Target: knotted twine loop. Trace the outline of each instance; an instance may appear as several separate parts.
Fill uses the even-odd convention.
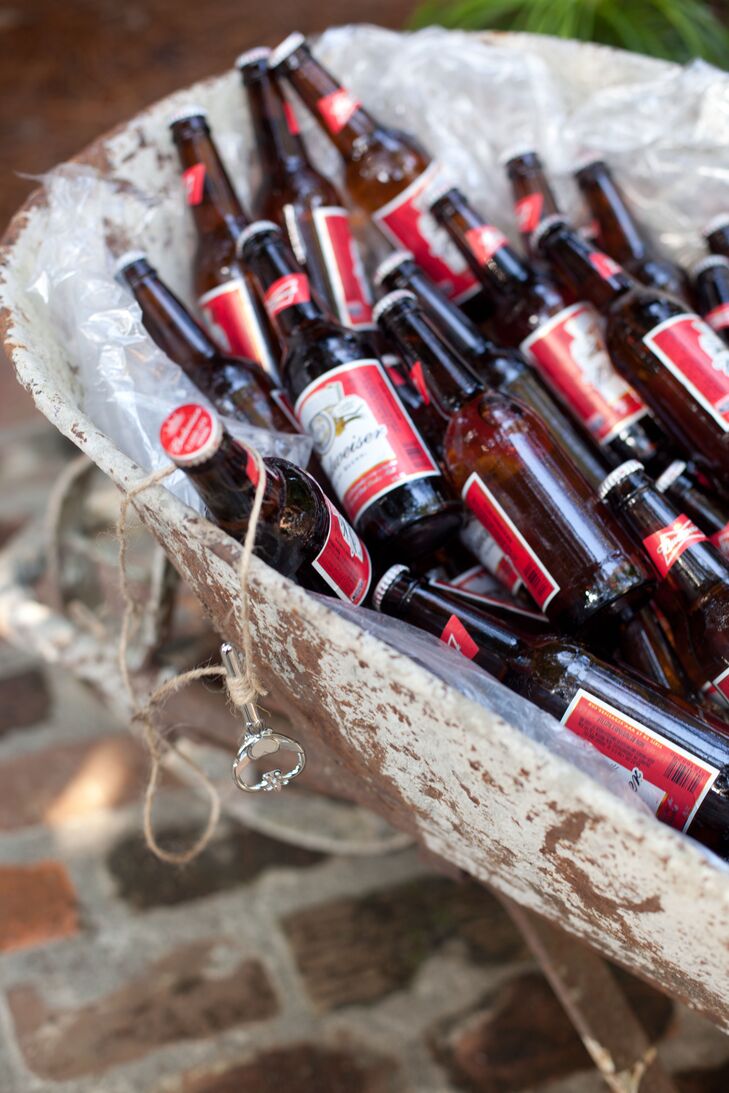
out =
[[[220,818],[221,804],[218,791],[204,770],[191,756],[180,750],[175,741],[164,739],[157,720],[162,707],[168,699],[190,683],[202,677],[225,676],[229,697],[235,706],[240,707],[266,693],[253,666],[253,642],[249,622],[248,577],[265,487],[265,469],[259,451],[250,447],[257,471],[257,480],[253,504],[239,562],[238,573],[241,603],[240,622],[244,661],[244,674],[236,679],[229,678],[221,665],[193,669],[175,676],[156,688],[143,705],[139,705],[128,666],[128,648],[133,619],[137,612],[137,604],[130,592],[127,571],[127,534],[129,506],[142,492],[166,479],[178,468],[172,463],[154,472],[130,489],[122,498],[117,525],[120,589],[124,605],[118,651],[119,669],[132,706],[132,722],[141,723],[145,743],[150,757],[150,770],[144,798],[143,825],[146,846],[161,860],[169,864],[184,865],[195,859],[209,844]],[[154,827],[153,810],[163,757],[169,749],[193,771],[209,797],[209,810],[204,829],[191,846],[179,852],[167,850],[158,843]]]

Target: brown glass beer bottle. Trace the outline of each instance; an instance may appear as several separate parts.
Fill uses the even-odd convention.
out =
[[[548,181],[540,158],[537,152],[531,149],[510,150],[501,157],[512,189],[514,214],[526,253],[533,259],[531,245],[531,234],[545,217],[559,213],[558,205]]]
[[[422,314],[412,293],[399,291],[382,298],[373,312],[407,360],[419,359],[432,399],[447,422],[443,456],[452,484],[466,504],[510,559],[537,605],[555,625],[574,632],[601,629],[599,640],[606,641],[611,622],[624,608],[644,601],[650,592],[646,572],[628,540],[581,474],[576,470],[533,412],[524,404],[497,391],[489,391],[470,369],[454,355]]]
[[[144,326],[157,345],[176,363],[223,415],[243,421],[260,428],[285,432],[298,431],[288,399],[284,392],[274,384],[258,363],[243,358],[224,355],[203,328],[191,315],[182,303],[162,281],[143,253],[131,252],[120,258],[117,264],[117,275],[131,290],[142,311]]]
[[[312,477],[285,459],[266,457],[263,461],[265,484],[262,507],[256,532],[255,553],[270,566],[312,590],[335,595],[358,605],[367,597],[373,570],[366,546],[325,495]],[[167,455],[188,475],[216,523],[240,543],[245,539],[258,481],[258,469],[251,450],[228,434],[217,417],[199,404],[185,404],[172,411],[160,428],[160,442]]]
[[[402,619],[439,637],[441,641],[486,670],[489,674],[559,720],[565,728],[586,740],[625,771],[625,783],[645,801],[659,820],[703,843],[725,859],[729,857],[729,740],[713,730],[689,706],[654,685],[611,667],[573,640],[552,634],[531,635],[483,610],[464,603],[410,573],[404,565],[390,567],[377,584],[372,599],[378,610]]]
[[[241,267],[236,258],[235,246],[238,235],[248,221],[213,141],[206,113],[202,108],[191,106],[176,113],[170,121],[170,127],[180,160],[187,204],[191,210],[198,238],[193,264],[194,287],[201,310],[212,336],[225,352],[257,361],[273,379],[277,381],[280,349],[251,277]]]
[[[649,605],[634,613],[629,613],[620,629],[618,651],[626,664],[673,694],[688,699],[696,704],[691,685],[683,670],[674,650],[651,605]]]
[[[604,344],[596,313],[576,287],[581,302],[566,305],[564,297],[553,283],[543,278],[520,257],[500,230],[485,222],[459,191],[453,188],[435,202],[430,211],[445,228],[498,303],[491,323],[498,337],[505,345],[518,346],[581,427],[599,444],[606,458],[615,463],[631,456],[650,464],[658,455],[658,446],[645,403],[613,367]]]
[[[699,313],[709,325],[725,342],[729,343],[729,258],[719,255],[712,255],[703,259],[693,267],[692,274],[694,293]]]
[[[712,219],[704,230],[704,237],[710,250],[713,254],[722,255],[729,258],[729,213],[724,213]]]
[[[647,243],[643,232],[635,220],[618,185],[606,163],[599,160],[585,165],[575,173],[576,180],[597,226],[596,246],[616,260],[640,282],[685,300],[688,298],[689,288],[686,274],[676,263],[657,255]]]
[[[240,56],[236,62],[246,91],[261,169],[261,181],[251,205],[255,218],[275,221],[286,232],[294,254],[309,276],[313,292],[338,321],[355,329],[372,326],[372,300],[356,242],[353,237],[348,214],[337,188],[312,165],[299,132],[296,114],[268,68],[269,49],[254,49]]]
[[[722,501],[700,489],[688,471],[686,461],[677,460],[672,462],[655,482],[656,490],[666,494],[673,503],[687,513],[690,517],[724,556],[729,558],[729,512]]]
[[[287,347],[281,372],[303,430],[313,437],[315,451],[348,517],[369,543],[384,549],[400,549],[414,555],[438,545],[462,524],[462,506],[449,491],[438,464],[412,422],[366,337],[327,318],[311,297],[308,279],[298,266],[279,229],[274,223],[257,222],[244,231],[239,242],[244,262],[256,276],[268,311]]]
[[[455,304],[446,298],[415,262],[409,252],[395,252],[380,264],[374,276],[375,284],[389,291],[402,290],[413,292],[431,323],[452,349],[456,351],[485,384],[519,399],[533,410],[549,429],[553,437],[589,482],[597,489],[612,461],[602,458],[601,450],[579,432],[544,385],[538,374],[518,351],[498,346],[481,332]]]
[[[411,249],[419,263],[448,295],[461,303],[473,297],[474,313],[478,316],[480,305],[474,298],[480,294],[477,280],[455,250],[427,216],[427,209],[435,188],[442,184],[442,170],[413,137],[376,121],[355,96],[349,92],[315,60],[303,36],[295,32],[274,50],[269,62],[272,69],[288,79],[303,102],[336,146],[344,161],[347,190],[355,206],[371,220],[392,245]]]
[[[698,690],[720,703],[729,704],[729,563],[708,540],[704,533],[664,495],[660,493],[637,461],[629,461],[609,474],[600,491],[650,559],[659,578],[655,600],[669,622],[676,639],[676,650],[687,673]]]
[[[607,255],[590,247],[560,217],[544,220],[535,233],[535,243],[568,281],[580,286],[580,291],[604,312],[607,322],[607,344],[614,364],[644,398],[682,453],[690,454],[709,477],[729,484],[729,349],[706,323],[675,298],[639,284]]]

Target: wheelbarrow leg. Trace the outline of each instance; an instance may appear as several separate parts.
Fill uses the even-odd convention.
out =
[[[605,961],[591,949],[541,917],[498,895],[533,953],[608,1087],[615,1093],[678,1093],[677,1088],[657,1057],[655,1046],[650,1044],[641,1025],[631,1009]]]

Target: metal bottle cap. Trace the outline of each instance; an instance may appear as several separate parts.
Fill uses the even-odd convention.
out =
[[[257,235],[273,230],[280,231],[279,225],[269,220],[260,220],[252,223],[242,230],[237,239],[236,244],[236,254],[240,256],[247,241]]]
[[[635,471],[644,469],[643,464],[637,460],[628,460],[613,470],[603,481],[598,489],[599,497],[604,500],[611,491],[623,480]]]
[[[148,260],[148,256],[143,250],[129,250],[118,257],[115,261],[113,271],[114,277],[118,279],[125,269],[136,262],[142,260]]]
[[[725,228],[729,228],[729,212],[724,212],[712,218],[703,230],[703,234],[705,237],[710,235],[716,231]]]
[[[729,258],[722,255],[709,255],[696,262],[690,271],[692,278],[696,279],[699,275],[710,268],[720,267],[729,268]]]
[[[179,122],[193,118],[199,117],[207,120],[208,113],[205,108],[197,104],[184,104],[169,116],[167,122],[169,129]]]
[[[662,493],[669,489],[670,487],[685,470],[687,465],[685,461],[681,460],[675,460],[669,465],[655,481],[655,486],[658,491]]]
[[[500,153],[498,157],[498,162],[500,166],[505,166],[512,160],[527,155],[539,155],[539,154],[534,144],[523,143],[509,146]]]
[[[372,602],[375,609],[380,611],[382,602],[385,595],[392,585],[401,574],[408,571],[408,566],[401,564],[397,564],[390,567],[383,575],[377,584],[373,593]]]
[[[269,47],[255,47],[242,53],[236,58],[234,66],[239,69],[256,62],[263,60],[269,60],[272,52]]]
[[[372,316],[374,322],[378,322],[380,318],[399,302],[405,300],[417,302],[416,296],[411,292],[407,290],[394,290],[383,297],[376,303],[373,309]]]
[[[391,272],[396,269],[404,262],[408,260],[413,260],[414,256],[412,252],[405,250],[395,250],[386,256],[377,267],[373,276],[373,282],[376,287],[380,287],[385,278]]]
[[[567,220],[563,215],[557,214],[552,214],[544,219],[539,223],[531,234],[530,241],[532,247],[536,248],[545,234],[549,230],[557,224],[567,224]]]
[[[286,37],[271,53],[269,59],[269,67],[273,68],[279,65],[292,53],[302,45],[306,43],[306,39],[304,35],[299,32],[293,32]]]

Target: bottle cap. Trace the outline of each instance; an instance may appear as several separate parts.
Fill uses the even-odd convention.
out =
[[[685,461],[681,460],[675,460],[669,465],[655,481],[655,486],[658,491],[662,493],[668,489],[685,470],[687,465]]]
[[[643,464],[637,460],[628,460],[613,470],[603,481],[598,489],[599,497],[604,500],[611,491],[624,479],[635,471],[644,469]]]
[[[598,165],[605,165],[604,160],[598,155],[593,152],[578,157],[573,163],[572,169],[575,176],[577,177],[592,168]]]
[[[173,128],[177,123],[193,118],[199,117],[207,120],[208,112],[204,107],[196,104],[184,104],[168,117],[167,123],[169,128]]]
[[[262,60],[269,60],[272,52],[269,47],[256,47],[243,52],[236,58],[234,66],[239,69]]]
[[[385,595],[397,578],[404,572],[408,572],[408,566],[401,564],[396,564],[389,568],[380,579],[375,588],[373,593],[372,602],[375,609],[380,611],[382,602]]]
[[[399,267],[402,263],[408,260],[413,260],[414,256],[412,252],[405,250],[395,250],[386,256],[377,267],[373,276],[373,283],[376,287],[380,287],[383,281],[388,274]]]
[[[269,67],[273,69],[279,65],[292,53],[302,45],[306,43],[306,39],[304,35],[299,32],[293,32],[286,37],[271,53],[269,57]]]
[[[528,155],[539,155],[539,154],[534,144],[522,143],[524,144],[516,144],[509,146],[498,155],[498,162],[500,166],[505,166],[512,160]]]
[[[724,212],[712,218],[703,230],[703,235],[706,237],[718,230],[725,228],[729,228],[729,212]]]
[[[417,302],[416,296],[411,292],[407,290],[394,290],[383,297],[376,303],[373,309],[372,316],[374,322],[378,322],[380,318],[399,302],[405,300]]]
[[[559,214],[552,214],[544,219],[539,223],[531,234],[530,241],[532,248],[536,248],[546,233],[557,224],[567,224],[566,218]]]
[[[249,239],[259,234],[273,230],[280,232],[279,225],[269,220],[259,220],[253,222],[241,231],[236,242],[236,252],[239,257],[242,253],[243,249]]]
[[[189,467],[201,464],[214,455],[220,446],[223,436],[223,427],[217,415],[199,404],[191,403],[179,406],[168,415],[160,429],[160,442],[163,449],[179,467]]]
[[[148,260],[147,254],[141,250],[129,250],[116,259],[114,265],[114,277],[118,278],[127,267],[140,260]]]
[[[722,267],[729,268],[729,258],[722,255],[709,255],[696,262],[690,271],[692,278],[696,279],[700,274],[711,268]]]

